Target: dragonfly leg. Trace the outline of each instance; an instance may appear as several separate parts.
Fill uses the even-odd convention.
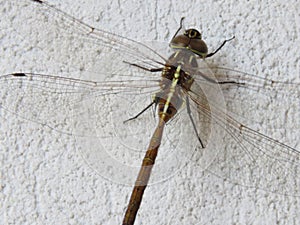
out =
[[[242,86],[247,84],[244,82],[239,82],[231,80],[225,81],[216,81],[213,79],[202,73],[199,74],[199,75],[208,81],[208,82],[216,84],[232,84],[240,85]]]
[[[134,63],[126,62],[128,61],[123,61],[123,62],[132,66],[134,66],[147,71],[152,72],[159,72],[163,71],[163,67],[161,68],[150,68],[144,67],[140,65]]]
[[[136,119],[141,115],[147,110],[154,104],[156,105],[154,106],[156,106],[159,100],[158,96],[157,98],[156,96],[153,101],[146,107],[140,112],[136,115],[135,116],[128,119],[122,122],[125,123],[132,120]]]
[[[212,56],[218,52],[226,43],[227,42],[228,42],[234,39],[235,37],[234,35],[233,37],[224,41],[217,49],[216,51],[215,49],[215,51],[208,54],[207,54],[205,58],[211,57]]]
[[[202,148],[206,148],[205,147],[200,137],[196,128],[196,126],[194,120],[192,116],[190,106],[189,99],[190,98],[186,97],[187,111],[188,114],[193,126],[193,128],[199,141]]]
[[[183,22],[185,18],[186,17],[182,17],[180,21],[180,26],[179,27],[174,35],[171,40],[173,40],[179,32],[183,27]]]

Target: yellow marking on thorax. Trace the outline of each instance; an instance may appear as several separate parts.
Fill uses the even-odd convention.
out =
[[[174,59],[175,58],[178,56],[179,52],[180,51],[176,51],[174,55]]]
[[[191,55],[189,59],[189,63],[191,64],[194,58],[197,58],[193,55]]]
[[[163,115],[165,115],[166,114],[170,104],[170,102],[175,92],[176,85],[177,85],[180,74],[181,66],[178,66],[175,72],[174,77],[172,81],[172,83],[170,87],[170,91],[169,91],[167,99],[164,106]]]

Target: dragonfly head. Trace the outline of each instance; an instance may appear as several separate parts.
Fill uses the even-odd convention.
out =
[[[194,29],[187,29],[189,30],[185,30],[183,34],[176,35],[171,41],[170,43],[170,47],[174,49],[184,49],[189,50],[202,58],[206,57],[208,51],[206,43],[202,40],[202,38],[201,34],[198,30]]]

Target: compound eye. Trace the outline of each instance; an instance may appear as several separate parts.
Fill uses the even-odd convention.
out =
[[[189,31],[188,29],[188,34],[189,38],[194,38],[201,39],[201,33],[198,31],[194,29],[190,29]]]

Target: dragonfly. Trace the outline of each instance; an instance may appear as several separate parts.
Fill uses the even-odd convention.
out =
[[[299,83],[278,81],[228,68],[214,67],[212,72],[204,59],[212,56],[220,50],[228,40],[224,41],[214,52],[208,54],[206,45],[198,31],[194,29],[183,29],[181,25],[170,42],[170,47],[151,46],[110,32],[92,27],[42,0],[28,0],[29,7],[41,17],[32,23],[42,26],[53,23],[53,27],[63,30],[66,36],[71,37],[77,42],[70,46],[76,49],[76,43],[81,42],[83,47],[97,46],[89,49],[92,67],[82,71],[81,77],[65,77],[47,74],[17,72],[0,76],[1,96],[1,113],[10,113],[50,128],[63,134],[75,136],[80,152],[88,164],[104,177],[113,177],[118,183],[134,184],[132,195],[123,220],[123,224],[133,224],[135,220],[147,182],[155,183],[169,178],[190,161],[195,161],[203,169],[217,176],[241,185],[287,195],[299,196],[300,192],[299,173],[300,151],[245,125],[236,119],[235,108],[230,106],[231,102],[238,101],[238,97],[244,94],[262,97],[268,100],[274,96],[288,97],[296,102],[299,98]],[[140,160],[146,148],[147,150],[136,182],[137,169],[122,161],[130,155]],[[157,117],[158,123],[152,136],[147,128]],[[155,160],[159,148],[164,158]],[[22,30],[21,35],[31,35],[30,31]],[[151,112],[151,108],[158,111],[156,116]],[[56,38],[57,33],[46,33]],[[152,168],[155,170],[149,181]],[[168,143],[163,142],[164,135]],[[48,45],[42,41],[40,45]],[[170,53],[173,48],[176,53]]]

